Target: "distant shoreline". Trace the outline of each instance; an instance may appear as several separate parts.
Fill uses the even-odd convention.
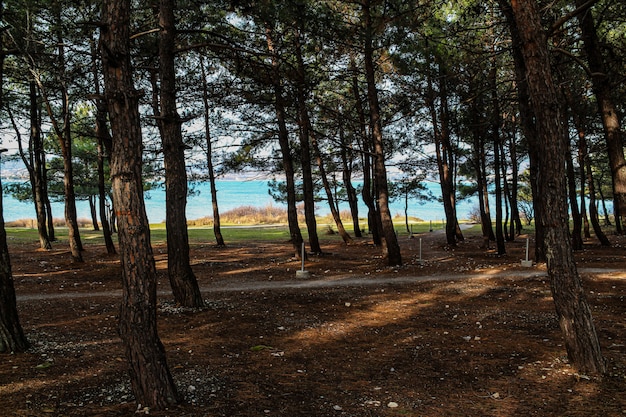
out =
[[[218,195],[218,203],[221,214],[239,207],[248,205],[260,208],[267,207],[286,208],[285,204],[275,202],[269,193],[268,184],[271,179],[260,179],[250,176],[244,179],[221,179],[217,181]],[[194,190],[195,194],[190,195],[187,201],[186,219],[198,220],[212,215],[210,188],[208,182],[200,181],[190,181],[190,187]],[[165,221],[165,191],[162,186],[145,192],[145,204],[149,222],[154,225]],[[422,202],[410,200],[408,213],[410,217],[420,218],[426,221],[441,221],[445,216],[442,203],[437,200]],[[36,218],[33,202],[20,202],[9,196],[4,196],[4,218],[7,223],[20,220]],[[475,199],[461,200],[457,205],[457,213],[460,218],[468,219],[477,204]],[[77,213],[79,219],[91,219],[91,215],[88,202],[80,199],[77,203]],[[404,201],[400,199],[392,202],[390,208],[393,216],[404,216]],[[64,203],[58,202],[52,202],[52,213],[54,218],[64,219]],[[325,202],[318,202],[316,206],[316,214],[322,217],[327,215],[330,210]],[[432,183],[425,184],[436,197],[440,194],[439,185]],[[359,217],[365,217],[368,209],[363,202],[359,200]],[[348,211],[350,206],[345,202],[340,202],[340,211]]]

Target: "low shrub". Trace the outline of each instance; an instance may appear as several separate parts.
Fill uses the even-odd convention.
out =
[[[262,224],[287,223],[287,210],[285,209],[269,205],[264,207],[246,206],[242,206],[220,213],[220,222],[226,224],[240,224],[244,225],[253,224]],[[199,219],[187,221],[190,226],[209,226],[213,225],[213,218],[208,216]]]

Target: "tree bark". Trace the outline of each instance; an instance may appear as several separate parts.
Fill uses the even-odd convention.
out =
[[[64,172],[64,185],[65,221],[68,228],[68,236],[71,258],[72,262],[83,262],[82,253],[83,249],[77,221],[76,204],[73,175],[72,156],[71,115],[69,105],[69,95],[65,73],[65,55],[64,42],[61,34],[57,31],[57,54],[59,71],[62,79],[59,84],[61,99],[61,116],[63,123],[62,128],[54,113],[47,95],[46,90],[36,69],[30,68],[31,75],[41,93],[52,127],[53,132],[57,139],[62,153]],[[48,203],[48,223],[49,229],[48,233],[50,240],[54,240],[54,232],[50,227],[52,223],[52,217],[50,208]],[[59,6],[55,3],[55,17],[58,23],[58,28],[62,27]]]
[[[97,147],[98,157],[98,188],[99,214],[102,227],[103,236],[108,255],[112,255],[117,253],[115,247],[112,237],[112,231],[107,217],[106,198],[105,176],[104,171],[104,163],[106,158],[103,143],[103,139],[102,135],[106,136],[109,142],[111,139],[106,124],[106,102],[96,105],[104,108],[96,110],[98,114],[96,124]],[[103,114],[104,119],[100,118]]]
[[[45,194],[45,153],[41,136],[41,124],[40,109],[37,98],[37,89],[34,82],[29,82],[30,100],[30,121],[31,125],[30,138],[32,161],[30,165],[32,169],[31,179],[36,212],[38,233],[41,248],[49,251],[52,247],[46,226],[47,221],[46,217]]]
[[[335,201],[331,187],[325,168],[317,140],[315,135],[311,135],[311,143],[315,156],[320,175],[326,194],[331,214],[336,225],[338,232],[344,243],[348,244],[353,241],[343,225],[339,211]]]
[[[48,237],[51,242],[56,241],[55,232],[54,220],[50,201],[48,193],[47,182],[44,182],[43,186],[44,194],[44,202],[46,209],[46,216],[47,220],[46,222],[48,233]],[[45,179],[47,176],[47,170],[45,166],[45,160],[44,163],[43,170]]]
[[[37,93],[36,86],[30,82],[30,136],[29,141],[28,154],[24,151],[22,143],[21,134],[11,110],[8,107],[7,112],[13,126],[17,139],[19,154],[28,172],[31,186],[31,190],[35,207],[38,233],[41,250],[48,250],[53,249],[47,233],[46,224],[46,210],[43,199],[43,187],[44,179],[40,176],[42,172],[40,160],[41,159],[40,150],[42,153],[41,144],[41,136],[40,121],[37,100]]]
[[[95,200],[96,196],[92,195],[88,195],[88,203],[90,208],[90,212],[92,221],[92,226],[94,231],[99,231],[100,229],[99,227]]]
[[[564,335],[566,349],[570,360],[576,368],[584,372],[602,374],[606,369],[591,314],[575,264],[569,233],[565,173],[565,148],[566,132],[561,122],[560,106],[553,81],[546,35],[542,27],[536,0],[511,0],[510,4],[505,0],[499,0],[503,9],[510,8],[510,28],[520,39],[526,77],[536,122],[538,137],[537,161],[538,173],[537,184],[539,193],[544,197],[541,202],[542,206],[539,221],[545,229],[544,241],[548,272],[551,282],[551,289],[560,325]]]
[[[296,70],[298,79],[296,83],[296,100],[298,108],[298,115],[297,119],[299,127],[299,134],[301,150],[301,163],[303,186],[303,195],[305,215],[305,220],[307,227],[310,248],[313,253],[321,254],[322,250],[320,244],[317,231],[317,224],[315,216],[315,194],[311,164],[312,164],[311,149],[310,141],[312,136],[310,120],[308,114],[306,98],[307,92],[307,80],[301,48],[300,39],[300,31],[296,30],[294,34],[295,44],[295,50],[297,65]]]
[[[473,156],[472,160],[477,184],[479,208],[481,223],[481,229],[483,237],[483,245],[485,249],[489,249],[491,241],[495,241],[495,236],[492,225],[488,195],[487,179],[485,174],[486,170],[484,135],[484,129],[481,128],[482,124],[480,119],[479,104],[476,100],[472,100],[469,107],[472,120]]]
[[[585,133],[578,131],[578,156],[580,187],[580,212],[583,223],[583,235],[585,239],[591,238],[589,220],[587,215],[586,202],[586,174],[585,159],[587,158],[586,151],[583,154],[582,143],[584,142],[586,147]]]
[[[522,41],[516,30],[511,30],[512,52],[516,79],[518,102],[522,131],[527,143],[529,159],[530,182],[533,199],[533,210],[535,214],[535,261],[539,263],[546,261],[546,257],[544,245],[544,233],[543,225],[537,221],[541,216],[541,210],[544,205],[540,202],[543,198],[538,191],[538,169],[537,165],[538,161],[538,133],[530,95],[528,81],[526,78],[526,61],[522,51]],[[502,0],[499,0],[503,12],[510,26],[514,19],[511,7]]]
[[[490,119],[491,131],[494,153],[495,192],[496,216],[495,228],[496,240],[496,250],[498,255],[502,255],[506,253],[505,240],[503,226],[503,214],[502,209],[503,201],[501,164],[502,164],[501,146],[500,121],[500,107],[497,92],[497,84],[495,63],[492,62],[491,68],[489,72],[489,81],[491,97],[491,115]]]
[[[286,124],[283,92],[283,88],[281,83],[280,64],[274,44],[272,25],[267,22],[265,30],[268,50],[271,56],[272,70],[272,80],[274,92],[274,103],[279,131],[278,134],[279,145],[281,150],[283,169],[285,173],[286,181],[288,223],[291,241],[297,259],[301,258],[303,238],[299,227],[296,202],[296,194],[293,161],[291,154],[291,148],[289,142],[289,136]]]
[[[438,69],[438,77],[440,84],[440,88],[439,97],[441,102],[440,107],[441,116],[439,116],[435,103],[436,94],[433,87],[432,74],[428,78],[427,105],[429,110],[433,127],[433,132],[435,144],[435,151],[440,181],[444,211],[446,219],[445,230],[447,244],[451,246],[456,246],[458,240],[462,240],[462,234],[457,232],[458,222],[456,214],[456,201],[454,181],[454,157],[449,135],[447,110],[447,103],[446,72],[442,67],[442,63],[437,63]]]
[[[572,238],[572,246],[573,250],[583,250],[582,225],[582,219],[578,205],[575,172],[570,148],[568,150],[566,158],[567,171],[568,191],[569,203],[573,221]]]
[[[579,15],[579,23],[592,81],[592,87],[595,95],[604,129],[612,178],[614,209],[616,229],[619,234],[624,233],[623,226],[623,218],[626,214],[626,163],[620,118],[616,103],[613,99],[613,89],[612,80],[602,54],[602,49],[597,34],[591,8]],[[576,6],[583,6],[585,0],[576,0]]]
[[[119,330],[129,367],[131,384],[137,403],[155,410],[163,409],[178,402],[178,394],[167,364],[164,347],[158,336],[156,314],[156,268],[150,241],[150,233],[143,196],[142,169],[142,134],[138,107],[140,94],[134,88],[130,54],[130,2],[123,0],[105,0],[103,7],[103,25],[101,29],[102,54],[105,84],[105,95],[109,112],[113,141],[111,160],[111,171],[114,207],[117,214],[123,289],[120,311]]]
[[[108,255],[113,255],[117,253],[115,247],[112,237],[112,233],[107,214],[106,199],[105,160],[110,161],[112,141],[107,125],[107,113],[106,102],[101,98],[100,81],[100,76],[97,63],[97,56],[98,52],[93,41],[91,45],[92,67],[94,90],[98,98],[95,100],[96,108],[96,114],[95,133],[97,141],[97,158],[98,180],[98,207],[103,236]]]
[[[601,227],[599,220],[596,203],[596,194],[594,177],[590,159],[587,148],[586,139],[583,133],[579,131],[579,144],[583,158],[583,163],[586,170],[588,187],[589,189],[589,215],[591,224],[595,234],[602,246],[610,246],[610,242]]]
[[[48,250],[52,249],[50,236],[48,236],[46,212],[45,198],[45,155],[41,133],[41,107],[38,98],[38,91],[36,83],[31,74],[29,81],[29,114],[30,128],[28,152],[24,152],[21,139],[21,134],[14,119],[10,108],[7,108],[7,112],[16,133],[20,155],[25,166],[28,170],[36,216],[39,241],[41,250]],[[31,50],[33,41],[27,40],[25,48],[28,54]],[[29,14],[27,25],[32,28],[32,14]],[[29,28],[26,38],[30,40],[32,34]]]
[[[358,202],[356,190],[352,184],[352,155],[349,156],[347,150],[347,145],[342,120],[338,120],[340,124],[339,129],[339,133],[341,144],[341,148],[340,152],[342,164],[342,176],[344,187],[346,191],[347,198],[350,209],[353,224],[354,236],[358,238],[362,237],[362,235],[359,221],[358,208]]]
[[[372,37],[373,27],[369,1],[366,1],[362,8],[365,28],[364,62],[367,84],[370,120],[372,128],[372,136],[374,159],[374,165],[376,192],[380,221],[382,226],[383,248],[383,255],[390,266],[402,265],[402,258],[400,248],[395,231],[389,205],[389,197],[382,128],[382,124],[378,99],[378,91],[376,85],[373,52],[373,41]]]
[[[598,192],[600,196],[600,200],[599,201],[602,206],[604,218],[604,225],[607,226],[611,226],[610,215],[609,217],[609,212],[606,205],[606,199],[603,193],[601,184],[603,183],[600,178],[598,181],[599,185],[598,188]]]
[[[588,148],[586,138],[586,130],[585,119],[580,110],[572,114],[572,119],[577,132],[578,142],[578,158],[580,166],[581,184],[581,221],[585,221],[585,237],[590,238],[589,223],[586,216],[585,183],[589,183],[589,215],[595,235],[603,246],[610,246],[610,242],[600,226],[596,205],[596,195],[595,184],[591,162],[588,152]],[[570,105],[573,105],[574,100],[570,98]]]
[[[509,150],[512,168],[511,195],[510,199],[511,211],[511,220],[515,228],[515,234],[520,235],[523,228],[519,213],[518,202],[518,177],[519,161],[518,161],[516,145],[517,144],[516,137],[516,128],[512,126],[512,130],[509,137]]]
[[[25,336],[19,320],[13,279],[12,275],[10,258],[8,249],[6,233],[3,215],[2,196],[0,192],[0,353],[14,353],[23,352],[28,349],[29,344]],[[0,87],[2,84],[1,75],[0,77]]]
[[[60,33],[61,32],[57,32],[59,68],[61,76],[60,88],[62,109],[61,114],[63,121],[63,126],[62,130],[55,128],[59,142],[63,159],[64,177],[64,188],[65,220],[68,231],[68,237],[72,262],[83,262],[82,252],[83,248],[77,219],[76,200],[74,185],[72,154],[72,137],[71,124],[72,116],[70,108],[69,90],[66,82],[65,47],[65,43]],[[61,27],[60,9],[56,6],[55,10],[58,27]],[[53,118],[51,109],[49,108],[50,117]]]
[[[8,246],[3,213],[2,186],[0,180],[0,353],[16,353],[25,351],[29,346],[20,323],[17,309],[15,292]],[[4,61],[5,57],[2,37],[0,37],[0,109],[4,108],[2,90],[3,92]],[[2,0],[0,0],[0,21],[2,20],[4,12]]]
[[[368,229],[371,234],[374,245],[381,245],[382,241],[380,223],[376,205],[374,199],[375,190],[372,186],[372,166],[371,168],[372,155],[370,151],[370,138],[367,132],[365,112],[364,110],[359,87],[358,75],[354,59],[351,58],[352,80],[352,88],[359,120],[360,146],[363,170],[363,186],[361,191],[361,195],[364,202],[368,209]]]
[[[512,209],[511,200],[512,202],[512,195],[507,177],[508,168],[505,150],[503,140],[500,140],[500,151],[501,159],[500,167],[501,171],[502,189],[505,212],[505,216],[503,225],[505,233],[505,238],[507,242],[511,242],[515,240],[515,228],[511,213]]]
[[[162,128],[162,139],[165,174],[166,200],[166,225],[168,260],[168,275],[174,298],[178,304],[188,307],[198,308],[204,305],[197,281],[190,264],[189,244],[186,214],[187,193],[188,189],[185,156],[185,145],[182,138],[181,123],[176,104],[175,43],[176,33],[173,0],[159,0],[159,23],[161,29],[159,33],[160,91],[160,107],[161,113],[159,118]]]

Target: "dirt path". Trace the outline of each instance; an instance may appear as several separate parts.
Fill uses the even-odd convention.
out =
[[[504,277],[525,279],[532,278],[547,277],[546,271],[534,268],[526,270],[489,271],[478,273],[473,273],[446,275],[363,277],[351,275],[344,275],[328,277],[321,279],[304,279],[285,281],[259,281],[224,283],[214,286],[201,288],[201,293],[236,292],[245,292],[287,289],[305,289],[336,288],[354,286],[367,286],[417,283],[435,281],[447,281],[498,278]],[[111,290],[107,291],[81,292],[72,292],[17,294],[17,301],[30,301],[68,299],[78,299],[108,297],[118,297],[122,295],[122,290]],[[626,278],[626,273],[623,269],[605,268],[580,268],[578,273],[587,274],[594,274],[609,275],[613,278]],[[170,290],[159,290],[157,296],[166,297],[171,295]]]

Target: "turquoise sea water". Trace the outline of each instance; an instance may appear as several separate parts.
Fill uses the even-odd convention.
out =
[[[284,207],[284,205],[274,202],[268,191],[268,180],[218,180],[217,184],[218,192],[218,201],[220,212],[225,212],[236,207],[245,206],[265,207],[269,205]],[[198,193],[189,197],[187,205],[187,216],[188,220],[212,216],[210,189],[208,183],[199,183],[192,186]],[[409,201],[408,215],[427,220],[438,221],[445,217],[442,204],[436,200],[423,203],[414,201]],[[165,191],[162,187],[148,192],[145,200],[147,213],[150,223],[159,223],[165,220]],[[4,196],[3,204],[5,222],[28,218],[35,218],[35,212],[33,204],[20,202],[8,196]],[[459,219],[467,219],[469,213],[476,204],[475,198],[458,203],[457,208]],[[88,201],[77,201],[78,218],[90,218]],[[404,215],[404,201],[395,201],[390,206],[392,215]],[[64,218],[64,206],[62,202],[54,202],[51,207],[55,218]],[[330,212],[325,202],[321,202],[316,205],[317,215],[324,215]],[[438,183],[428,183],[427,187],[437,196],[441,195]],[[365,205],[361,202],[359,206],[359,217],[365,217],[367,212]],[[339,205],[341,210],[349,210],[347,202]]]

